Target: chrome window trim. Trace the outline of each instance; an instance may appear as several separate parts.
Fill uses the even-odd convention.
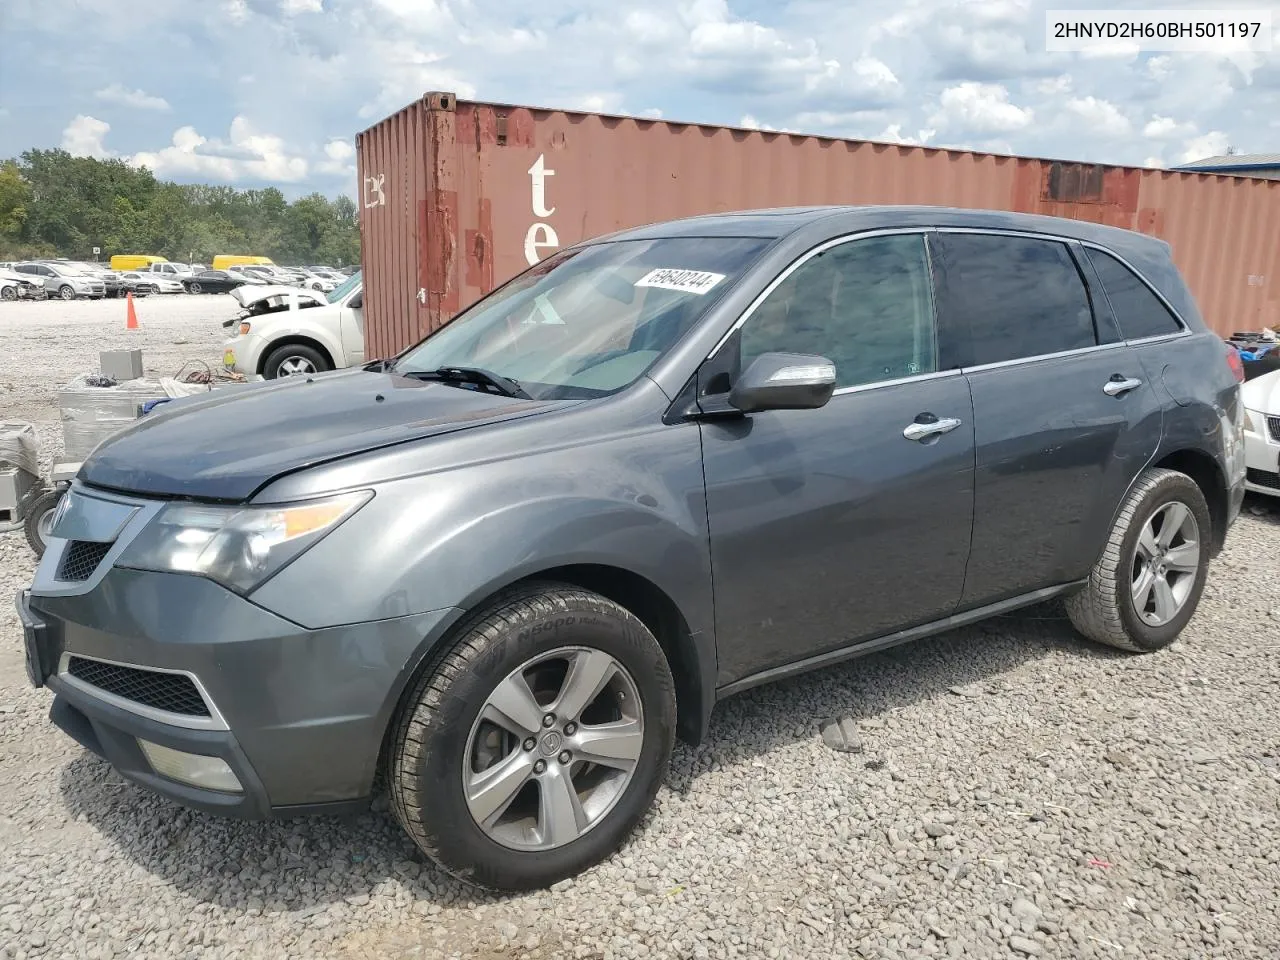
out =
[[[868,391],[911,383],[960,376],[964,372],[960,367],[947,370],[919,374],[887,380],[876,381],[839,388],[833,391],[833,396],[837,396]]]
[[[1027,364],[1073,357],[1117,349],[1128,345],[1124,340],[1115,342],[1027,357],[1015,358],[1008,360],[960,368],[965,373],[972,373]]]
[[[728,340],[745,324],[764,301],[797,269],[819,254],[840,245],[874,237],[917,234],[925,238],[926,259],[933,276],[933,256],[927,240],[928,234],[971,234],[1015,237],[1061,243],[1069,247],[1074,244],[1110,255],[1136,276],[1170,313],[1181,328],[1175,332],[1130,340],[1126,339],[1071,350],[1028,356],[992,363],[931,372],[908,377],[838,388],[832,394],[836,396],[917,381],[1070,357],[1135,345],[1147,345],[1192,336],[1194,332],[1178,311],[1138,268],[1115,251],[1097,242],[1058,234],[984,227],[914,226],[871,230],[832,238],[807,251],[786,267],[751,303],[714,346],[702,363],[712,360]],[[931,291],[936,340],[939,330],[936,291]]]
[[[89,655],[75,651],[64,651],[59,660],[57,674],[60,681],[70,687],[127,712],[173,726],[196,730],[229,731],[229,726],[198,677],[190,671],[128,663]],[[133,701],[95,686],[68,673],[69,659],[73,656],[109,665],[150,672],[184,676],[191,680],[209,712],[209,717],[194,717],[162,710]]]

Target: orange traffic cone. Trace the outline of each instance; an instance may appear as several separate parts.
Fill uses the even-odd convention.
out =
[[[126,301],[127,299],[127,318],[126,329],[131,330],[135,330],[139,329],[139,324],[135,309],[132,292],[127,290]]]

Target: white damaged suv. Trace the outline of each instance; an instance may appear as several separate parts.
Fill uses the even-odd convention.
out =
[[[266,379],[321,372],[361,364],[364,360],[362,297],[363,291],[362,274],[357,272],[328,294],[292,286],[275,285],[238,287],[229,294],[245,309],[238,318],[226,325],[238,324],[236,335],[224,343],[224,367],[245,375],[260,375]]]

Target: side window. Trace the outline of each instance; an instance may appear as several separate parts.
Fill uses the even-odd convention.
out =
[[[1077,265],[1066,245],[1057,241],[989,234],[945,234],[940,237],[945,271],[945,315],[958,331],[969,330],[970,347],[969,367],[1031,357],[1094,346],[1098,344],[1088,292]]]
[[[741,329],[741,369],[766,352],[789,352],[822,355],[836,363],[837,387],[848,387],[936,371],[936,346],[931,274],[922,233],[868,238],[841,244],[811,258],[791,273],[758,307]]]
[[[1178,321],[1144,282],[1115,257],[1096,249],[1088,249],[1087,254],[1101,280],[1107,297],[1125,338],[1131,340],[1176,333],[1181,329]]]

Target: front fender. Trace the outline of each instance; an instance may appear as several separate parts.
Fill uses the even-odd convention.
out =
[[[305,316],[311,311],[304,310],[278,314],[269,314],[256,318],[249,318],[252,332],[258,334],[265,342],[260,355],[265,357],[278,343],[297,337],[303,337],[319,343],[333,360],[335,367],[347,367],[345,352],[342,347],[337,318],[333,318],[332,322],[324,322],[324,317],[318,322]]]

